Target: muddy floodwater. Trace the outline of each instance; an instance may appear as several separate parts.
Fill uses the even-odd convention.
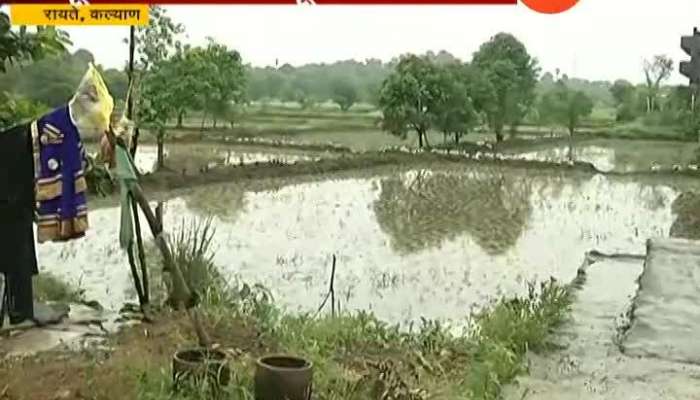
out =
[[[327,292],[332,253],[338,256],[335,289],[341,308],[348,310],[371,310],[387,321],[404,323],[424,317],[459,321],[472,310],[501,295],[521,292],[527,281],[555,278],[568,282],[574,278],[586,251],[644,254],[646,238],[667,236],[674,219],[671,202],[692,183],[669,184],[668,179],[641,183],[625,178],[489,167],[460,166],[427,170],[387,170],[378,174],[360,173],[356,176],[329,177],[324,180],[251,189],[233,183],[194,189],[169,200],[165,206],[165,228],[172,232],[185,217],[213,215],[216,224],[215,261],[228,277],[262,283],[273,291],[277,301],[292,311],[315,311]],[[124,301],[134,301],[127,261],[118,244],[119,212],[117,208],[92,210],[90,217],[91,228],[86,238],[65,244],[41,244],[38,249],[41,268],[83,286],[88,297],[116,310]]]

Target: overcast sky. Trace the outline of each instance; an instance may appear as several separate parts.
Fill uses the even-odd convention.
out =
[[[167,6],[172,18],[186,26],[188,43],[203,44],[207,35],[238,50],[246,62],[255,65],[274,65],[276,58],[282,63],[298,65],[310,62],[332,62],[337,60],[375,58],[387,60],[402,53],[446,50],[467,61],[481,43],[497,32],[506,31],[514,34],[524,42],[531,54],[538,58],[545,72],[559,68],[568,75],[596,80],[624,78],[638,83],[642,78],[641,65],[643,58],[656,54],[666,54],[672,57],[676,66],[672,81],[678,83],[686,81],[677,73],[677,63],[686,56],[680,49],[680,36],[691,33],[694,26],[700,26],[700,0],[582,0],[574,9],[558,15],[544,15],[535,13],[524,6],[329,6]],[[128,34],[127,27],[76,27],[68,29],[76,48],[86,48],[95,55],[98,63],[111,67],[123,67],[128,51],[122,41]]]

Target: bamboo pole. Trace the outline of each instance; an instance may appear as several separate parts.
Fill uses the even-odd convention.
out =
[[[184,278],[184,276],[179,266],[174,261],[173,256],[165,237],[162,226],[158,221],[146,198],[140,185],[136,182],[130,190],[131,194],[145,216],[152,234],[164,260],[166,270],[172,274],[175,295],[174,304],[176,308],[184,307],[192,321],[199,343],[202,347],[209,348],[211,344],[209,337],[202,325],[198,309],[195,306],[196,301]],[[116,138],[111,130],[106,134],[111,146],[119,146],[127,150],[125,143],[121,138]]]
[[[150,303],[150,295],[148,271],[145,254],[145,250],[142,237],[140,218],[136,202],[131,198],[132,215],[134,220],[134,228],[136,232],[136,237],[138,256],[141,271],[142,283],[141,289],[142,297],[140,302],[142,307]],[[134,84],[135,32],[135,26],[130,27],[129,55],[129,69],[128,73],[129,83],[129,91],[133,90]],[[130,92],[127,97],[127,108],[126,112],[128,120],[133,120],[133,114],[134,110],[133,103],[134,96]],[[138,130],[136,130],[132,145],[130,152],[133,159],[136,155]],[[133,254],[130,256],[133,258]]]

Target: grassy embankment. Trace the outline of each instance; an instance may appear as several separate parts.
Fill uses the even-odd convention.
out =
[[[314,399],[496,399],[504,385],[525,371],[524,359],[527,351],[548,351],[548,334],[565,321],[571,306],[572,296],[569,288],[552,281],[530,287],[529,295],[523,298],[504,298],[471,317],[473,329],[456,336],[438,322],[426,321],[409,329],[389,325],[364,312],[312,315],[287,314],[275,304],[269,292],[261,287],[225,281],[212,262],[208,244],[213,232],[207,225],[188,224],[184,235],[174,235],[173,247],[179,263],[202,298],[201,307],[207,329],[214,340],[231,355],[230,365],[235,376],[224,399],[253,399],[254,360],[261,355],[272,353],[291,353],[309,358],[314,364]],[[112,351],[89,351],[67,357],[60,354],[4,363],[0,368],[6,382],[5,393],[16,399],[42,399],[62,393],[71,398],[109,399],[187,400],[212,398],[207,385],[195,385],[176,395],[171,391],[170,358],[175,350],[195,343],[191,326],[182,314],[164,310],[156,322],[126,329],[115,338],[110,339]]]

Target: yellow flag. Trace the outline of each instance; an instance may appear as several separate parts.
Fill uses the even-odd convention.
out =
[[[78,87],[75,95],[71,101],[71,115],[77,127],[82,134],[90,133],[99,134],[106,132],[109,128],[111,117],[114,107],[113,99],[100,73],[94,65],[90,63],[87,71]]]

